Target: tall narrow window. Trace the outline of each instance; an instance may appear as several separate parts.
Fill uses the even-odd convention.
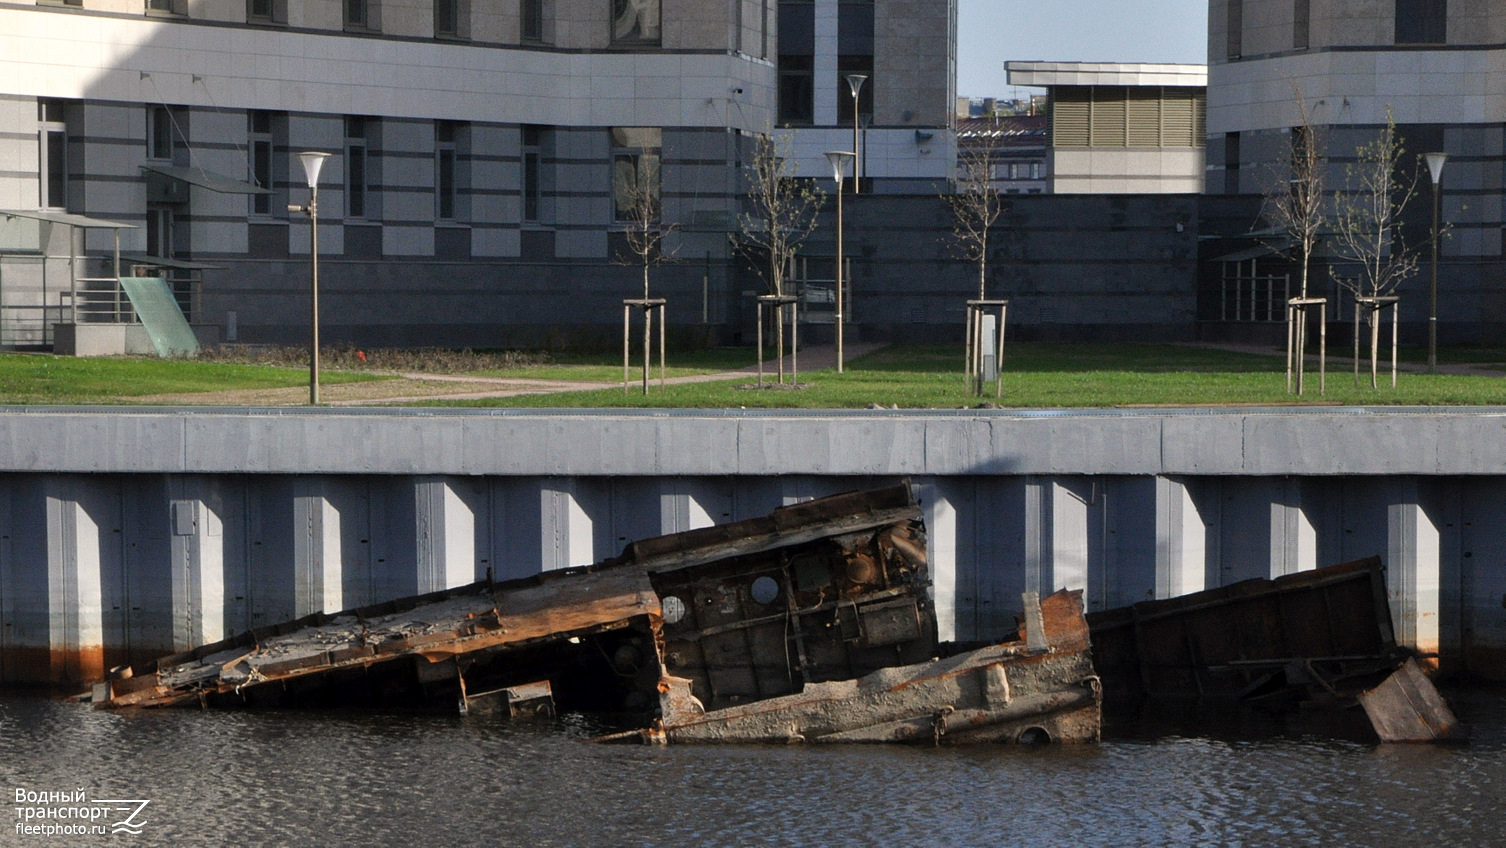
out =
[[[67,154],[68,150],[67,129],[64,113],[64,105],[61,101],[39,100],[38,105],[39,131],[39,202],[44,208],[65,209],[67,205],[68,187]]]
[[[271,112],[253,109],[248,116],[248,139],[251,182],[255,185],[269,190],[273,188],[273,124]],[[252,195],[252,214],[260,216],[270,215],[272,210],[271,195]]]
[[[542,129],[537,126],[523,126],[522,131],[522,220],[528,222],[536,222],[540,220]]]
[[[147,110],[147,158],[162,161],[170,161],[173,157],[174,122],[171,110],[165,106],[149,106]]]
[[[620,221],[633,220],[635,210],[647,207],[657,207],[662,183],[660,151],[663,131],[658,128],[613,128],[612,135],[614,219]]]
[[[454,38],[460,36],[460,0],[434,0],[433,8],[435,33],[436,37],[445,37]]]
[[[174,211],[171,205],[164,204],[148,204],[146,220],[147,255],[163,258],[170,258],[175,255],[174,244]]]
[[[436,218],[441,221],[454,221],[456,217],[456,124],[452,121],[441,120],[435,122],[436,147],[435,174],[436,198]]]
[[[346,172],[345,176],[346,214],[348,218],[360,219],[367,217],[368,172],[367,167],[367,119],[359,116],[350,116],[345,119],[345,156]]]
[[[544,42],[544,30],[543,21],[544,17],[543,0],[520,0],[520,39],[527,42]]]
[[[1308,49],[1310,45],[1310,0],[1294,0],[1293,49]]]
[[[853,109],[855,105],[859,115],[872,120],[875,82],[874,75],[874,46],[875,8],[873,2],[851,2],[845,0],[838,5],[838,68],[837,79],[833,81],[836,87],[838,108],[837,123],[843,126],[851,126],[854,119]],[[866,77],[855,104],[848,78],[852,74]]]
[[[1241,145],[1240,133],[1236,132],[1225,133],[1225,145],[1224,154],[1225,176],[1224,195],[1235,195],[1240,193],[1240,167]]]
[[[1447,34],[1447,0],[1395,0],[1395,44],[1445,44]]]
[[[814,119],[814,3],[784,0],[778,6],[777,60],[778,76],[778,122],[784,125],[810,125]]]
[[[613,44],[636,45],[658,45],[661,40],[661,19],[660,0],[602,0],[610,3],[612,16],[611,31]]]
[[[1228,0],[1227,11],[1226,56],[1231,60],[1240,58],[1242,54],[1243,0]]]

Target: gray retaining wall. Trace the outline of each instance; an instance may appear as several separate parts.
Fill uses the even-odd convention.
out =
[[[1449,411],[1360,409],[1103,412],[653,412],[28,409],[0,412],[0,680],[84,680],[102,670],[288,618],[462,584],[492,574],[499,579],[601,560],[632,539],[760,515],[783,503],[904,478],[912,480],[926,511],[938,609],[944,635],[964,640],[1011,633],[1019,591],[1082,588],[1093,610],[1377,554],[1386,560],[1397,632],[1405,642],[1479,675],[1506,678],[1506,410]]]

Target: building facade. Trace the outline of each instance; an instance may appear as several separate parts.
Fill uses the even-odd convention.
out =
[[[1061,194],[1198,194],[1203,190],[1206,68],[1198,65],[1011,61],[1005,64],[1010,84],[1047,87],[1051,109],[1051,133],[1048,150],[1049,192]]]
[[[1275,324],[1283,319],[1281,280],[1289,271],[1281,258],[1262,251],[1247,234],[1259,230],[1260,197],[1278,180],[1285,180],[1292,130],[1301,124],[1297,101],[1304,100],[1326,141],[1327,185],[1340,188],[1358,147],[1376,138],[1391,116],[1405,148],[1403,176],[1417,179],[1418,193],[1403,214],[1404,241],[1423,250],[1420,272],[1400,287],[1403,343],[1423,341],[1429,308],[1431,207],[1436,199],[1450,234],[1440,242],[1437,329],[1441,342],[1490,340],[1504,326],[1499,305],[1506,292],[1502,254],[1506,111],[1506,6],[1492,0],[1209,0],[1208,173],[1204,234],[1224,237],[1210,242],[1204,265],[1199,310],[1203,320],[1225,324]],[[1219,306],[1243,301],[1228,296],[1236,288],[1262,291],[1275,309],[1229,310]],[[1440,199],[1435,197],[1421,153],[1448,152]],[[1315,294],[1329,297],[1342,319],[1351,315],[1345,296],[1324,273]]]
[[[703,324],[713,332],[736,321],[742,289],[729,243],[755,133],[789,126],[804,153],[853,145],[837,85],[859,70],[869,78],[859,107],[867,180],[893,189],[949,172],[955,2],[723,0],[375,0],[47,0],[0,10],[0,209],[23,214],[0,217],[0,346],[50,345],[52,329],[112,286],[117,235],[124,262],[166,268],[191,319],[229,342],[297,342],[307,334],[310,226],[287,206],[308,202],[298,151],[331,152],[320,181],[319,236],[322,329],[331,343],[501,346],[542,343],[564,326],[578,335],[610,335],[637,277],[622,262],[628,185],[643,179],[658,193],[676,262],[654,270],[676,325]],[[813,159],[801,172],[827,177]]]

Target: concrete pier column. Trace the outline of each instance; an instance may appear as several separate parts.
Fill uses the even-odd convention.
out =
[[[1303,503],[1303,481],[1298,478],[1286,478],[1275,482],[1275,489],[1270,505],[1270,578],[1314,569],[1318,566],[1316,528]]]
[[[295,532],[293,543],[294,565],[294,592],[296,615],[301,616],[316,612],[334,612],[343,608],[340,513],[326,495],[322,480],[315,478],[308,480],[299,480],[295,485],[293,516]]]
[[[1440,651],[1440,529],[1426,508],[1416,478],[1395,481],[1391,488],[1394,498],[1387,511],[1388,538],[1386,563],[1388,592],[1396,638],[1399,644],[1413,647],[1424,654]]]
[[[1187,482],[1184,478],[1157,476],[1156,483],[1155,566],[1156,570],[1155,597],[1160,600],[1205,590],[1209,568],[1206,525]]]
[[[661,482],[659,495],[661,520],[660,533],[671,534],[715,525],[723,514],[730,513],[730,503],[724,494],[715,491],[709,486],[679,478],[667,478]]]
[[[1088,502],[1091,497],[1091,481],[1040,477],[1029,477],[1025,486],[1025,554],[1026,590],[1046,594],[1062,589],[1085,590],[1087,586],[1089,553],[1088,538]]]
[[[417,591],[422,594],[469,584],[477,579],[476,521],[474,507],[467,501],[473,496],[464,482],[447,477],[417,478],[414,485],[416,538]]]
[[[944,642],[958,638],[957,584],[958,516],[954,502],[957,496],[948,480],[933,478],[915,481],[915,492],[921,503],[927,534],[927,560],[932,582],[932,595],[935,606],[939,638]]]
[[[540,491],[541,541],[544,571],[592,564],[599,558],[595,546],[596,529],[592,517],[583,506],[576,492],[576,481],[572,479],[551,479]]]
[[[183,650],[227,638],[224,535],[222,519],[217,510],[219,502],[213,483],[206,478],[189,477],[171,481],[169,507],[174,650]]]
[[[104,641],[99,526],[82,501],[86,493],[80,490],[86,485],[74,477],[48,478],[45,484],[47,543],[48,612],[49,645],[51,658],[49,680],[56,683],[75,683],[102,678],[104,671]]]

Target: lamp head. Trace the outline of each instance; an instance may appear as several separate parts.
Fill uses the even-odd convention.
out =
[[[307,151],[297,154],[306,174],[308,188],[312,189],[317,186],[319,175],[325,161],[331,154],[324,152]]]
[[[1446,152],[1431,152],[1425,154],[1425,157],[1433,185],[1437,186],[1441,179],[1441,175],[1448,156]]]
[[[852,96],[857,98],[867,78],[867,75],[859,74],[850,74],[846,76],[846,80],[849,85]]]
[[[855,153],[850,151],[827,151],[825,154],[832,166],[835,180],[839,186],[843,180],[847,161],[855,157]]]

